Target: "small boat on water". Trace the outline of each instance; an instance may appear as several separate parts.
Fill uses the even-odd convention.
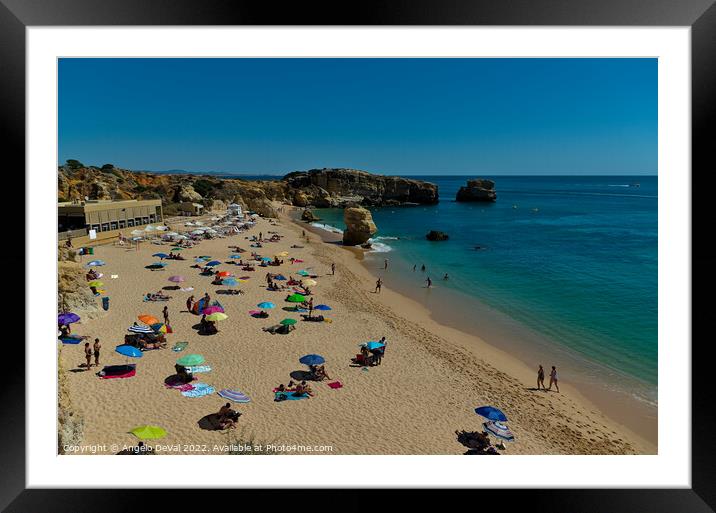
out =
[[[639,183],[633,183],[629,184],[629,187],[633,187],[637,188],[641,186],[640,185]]]

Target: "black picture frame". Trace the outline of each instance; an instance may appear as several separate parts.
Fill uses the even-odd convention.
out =
[[[692,273],[702,271],[692,289],[692,328],[705,325],[711,310],[710,301],[696,302],[697,292],[712,290],[712,257],[705,252],[705,237],[699,241],[694,234],[709,233],[706,223],[714,217],[696,210],[697,198],[711,192],[705,181],[716,168],[716,159],[708,128],[716,126],[716,8],[713,0],[512,0],[508,2],[475,0],[410,1],[342,3],[299,2],[280,6],[258,2],[217,0],[0,0],[0,114],[4,152],[3,180],[16,179],[13,190],[17,198],[25,187],[22,171],[25,167],[25,29],[32,26],[140,25],[494,25],[607,26],[691,26],[692,92],[692,170],[684,169],[684,179],[692,182]],[[708,354],[710,340],[693,336],[692,353],[692,487],[688,489],[613,489],[449,490],[449,498],[442,496],[443,506],[479,498],[479,509],[519,510],[527,508],[539,510],[631,512],[704,512],[716,510],[716,428],[707,378],[711,366]],[[241,490],[105,490],[25,489],[25,355],[17,347],[12,366],[4,368],[0,390],[2,412],[0,454],[0,507],[7,511],[143,511],[142,504],[149,506],[147,494],[157,495],[162,504],[183,504],[190,494],[203,493],[206,501],[233,501],[237,496],[270,502],[272,510],[297,499],[295,490]],[[359,502],[350,499],[355,492],[334,490],[321,500],[322,506],[341,511],[363,508]],[[402,509],[427,502],[429,490],[399,491]],[[370,502],[381,502],[386,491],[372,490]],[[43,342],[26,340],[27,347],[34,343],[42,350]],[[0,256],[5,267],[18,264]]]

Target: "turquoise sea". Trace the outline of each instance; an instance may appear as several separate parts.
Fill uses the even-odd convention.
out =
[[[655,405],[657,394],[657,176],[600,176],[488,177],[496,182],[497,200],[494,204],[454,202],[457,189],[467,181],[465,176],[414,176],[439,185],[440,203],[433,206],[371,208],[379,232],[374,236],[374,249],[364,261],[375,273],[383,276],[387,286],[392,286],[426,304],[444,320],[464,327],[474,325],[476,333],[533,364],[557,365],[561,378],[615,388]],[[341,209],[318,209],[324,228],[344,228]],[[446,242],[431,242],[424,239],[428,230],[442,230],[451,237]],[[433,289],[425,288],[426,277],[433,279]],[[389,271],[383,271],[385,257],[389,260]]]

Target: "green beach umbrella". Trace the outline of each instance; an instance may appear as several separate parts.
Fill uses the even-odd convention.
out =
[[[88,286],[97,288],[104,285],[104,283],[100,281],[94,280],[95,281],[90,281],[88,284]]]
[[[227,315],[221,312],[216,312],[211,314],[206,317],[206,320],[211,321],[222,321],[228,319]]]
[[[288,326],[293,325],[297,323],[297,319],[287,318],[280,321],[280,324]]]
[[[299,294],[291,294],[287,299],[288,302],[300,303],[305,301],[306,299],[303,295]]]
[[[308,271],[304,270],[300,270],[296,273],[302,276],[308,276],[311,274]]]
[[[143,439],[156,439],[163,438],[167,433],[164,429],[158,426],[144,425],[146,426],[140,426],[135,428],[130,431],[133,434],[138,438]]]
[[[173,248],[169,251],[183,251],[184,248],[174,247],[176,248]]]
[[[193,366],[202,364],[205,360],[203,356],[199,354],[190,354],[185,356],[178,359],[177,364],[184,366]]]

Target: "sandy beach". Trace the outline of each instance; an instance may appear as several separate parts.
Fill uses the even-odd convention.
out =
[[[209,240],[183,252],[185,261],[170,261],[164,270],[152,271],[144,267],[157,260],[151,254],[171,248],[144,242],[138,249],[108,245],[95,247],[94,257],[107,262],[100,270],[111,308],[98,317],[73,325],[73,332],[102,340],[101,365],[85,371],[82,345],[61,345],[60,363],[66,373],[71,402],[84,419],[83,445],[105,445],[104,455],[119,452],[111,447],[136,446],[137,440],[128,430],[146,424],[162,426],[169,434],[157,443],[176,446],[170,454],[224,454],[224,445],[233,441],[310,446],[325,454],[463,454],[467,449],[457,441],[455,430],[480,431],[482,419],[473,412],[476,406],[493,405],[505,412],[516,438],[501,454],[656,454],[656,444],[609,418],[568,383],[559,382],[561,393],[535,391],[535,370],[476,336],[437,323],[423,306],[384,285],[380,294],[374,293],[374,277],[360,263],[360,252],[331,243],[284,215],[275,226],[263,218],[251,230],[232,237]],[[197,398],[183,397],[178,390],[165,388],[164,379],[173,374],[176,358],[193,352],[203,355],[213,370],[196,376],[216,389],[239,389],[252,399],[247,404],[231,404],[242,414],[236,430],[210,431],[202,428],[201,419],[217,411],[227,401],[216,394]],[[95,375],[102,365],[123,364],[127,359],[113,351],[139,314],[149,314],[161,319],[163,307],[167,304],[173,333],[167,335],[168,347],[185,340],[190,344],[181,354],[168,349],[145,352],[137,364],[136,377],[102,380]],[[265,272],[295,276],[300,268],[318,275],[313,292],[314,302],[329,304],[333,310],[322,313],[333,322],[302,322],[298,314],[283,311],[286,292],[266,291]],[[306,400],[274,402],[273,388],[308,369],[297,360],[309,352],[323,355],[331,381],[341,381],[344,387],[332,390],[325,382],[311,383],[315,396]],[[247,273],[229,262],[230,246],[238,245],[250,251],[248,237],[273,231],[283,236],[280,242],[265,243],[257,252],[270,257],[282,251],[305,262],[262,268]],[[198,316],[186,311],[187,296],[201,297],[206,291],[221,302],[229,318],[219,323],[219,333],[208,336],[197,335]],[[239,286],[244,295],[216,295],[217,286],[191,266],[198,255],[209,255],[223,263],[217,269],[251,277]],[[381,365],[362,370],[351,363],[361,343],[385,336],[389,344]],[[193,292],[169,291],[169,302],[142,302],[143,295],[173,284],[166,280],[171,275],[184,275]],[[261,330],[285,318],[297,319],[296,329],[287,335],[273,335]],[[247,313],[263,300],[276,303],[268,319],[255,319]],[[331,262],[336,264],[336,274],[331,276]]]

